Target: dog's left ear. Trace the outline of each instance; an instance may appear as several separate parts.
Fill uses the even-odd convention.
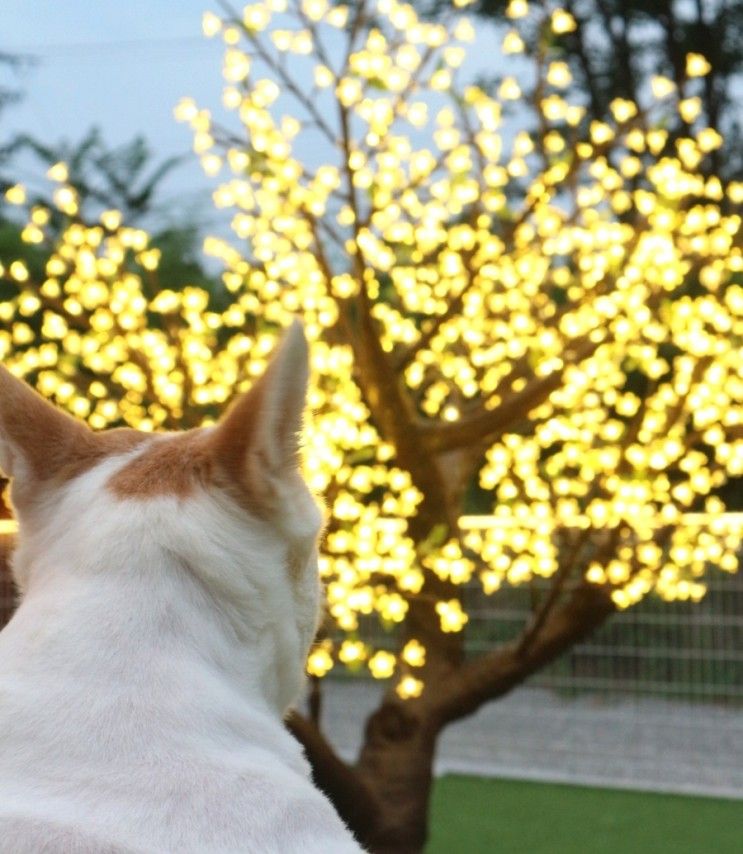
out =
[[[249,498],[263,514],[281,511],[282,484],[296,482],[299,460],[299,437],[306,400],[309,366],[308,346],[302,327],[295,319],[274,352],[266,371],[248,392],[240,397],[216,427],[210,442],[214,459],[221,472]]]
[[[20,482],[27,481],[42,482],[59,474],[62,469],[88,450],[94,441],[94,435],[87,426],[53,406],[27,384],[13,375],[4,367],[0,365],[0,467],[4,474]]]

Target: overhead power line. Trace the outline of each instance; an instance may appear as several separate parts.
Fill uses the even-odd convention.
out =
[[[151,50],[192,48],[197,47],[213,49],[213,43],[200,36],[175,36],[173,37],[148,37],[133,39],[129,39],[98,41],[64,42],[30,45],[24,45],[12,46],[8,49],[19,54],[35,56],[47,56],[55,54],[76,53],[95,53],[124,50]]]

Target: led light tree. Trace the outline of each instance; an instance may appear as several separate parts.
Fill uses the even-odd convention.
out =
[[[232,209],[235,239],[209,238],[205,247],[224,264],[223,290],[158,290],[156,257],[143,232],[122,226],[115,211],[86,226],[61,165],[55,203],[71,224],[47,251],[40,275],[18,260],[4,271],[15,289],[0,306],[5,327],[0,344],[6,362],[96,428],[124,422],[150,430],[205,423],[262,368],[280,327],[299,313],[312,342],[314,377],[306,439],[306,475],[330,509],[320,566],[328,591],[328,623],[308,662],[309,673],[320,678],[339,663],[363,667],[390,685],[368,722],[359,759],[352,767],[336,757],[316,722],[296,715],[291,723],[306,745],[317,779],[364,842],[375,851],[418,851],[424,842],[436,739],[446,725],[504,694],[622,609],[650,594],[669,600],[701,598],[708,563],[734,572],[741,532],[722,520],[724,486],[743,473],[743,296],[739,214],[743,186],[704,176],[705,158],[721,144],[717,131],[697,126],[688,100],[613,101],[611,122],[586,121],[584,107],[563,97],[570,69],[550,59],[550,36],[575,26],[571,15],[560,7],[513,0],[503,50],[518,73],[503,79],[495,95],[459,81],[475,29],[457,10],[439,23],[420,22],[411,7],[391,0],[340,6],[322,0],[270,1],[204,16],[205,32],[226,42],[224,106],[236,119],[223,125],[185,98],[176,113],[194,129],[195,148],[208,174],[226,173],[214,194],[217,206]],[[537,580],[546,587],[527,625],[509,642],[475,659],[465,656],[464,585],[480,586],[484,594]],[[25,231],[26,240],[45,247],[50,211],[36,207]],[[669,142],[663,116],[684,109],[691,135]],[[535,62],[520,61],[523,25],[541,39]],[[397,629],[375,647],[360,630],[373,619]],[[480,526],[462,519],[475,497],[492,518]],[[691,65],[687,93],[705,68]],[[9,200],[22,203],[22,189],[12,188]]]

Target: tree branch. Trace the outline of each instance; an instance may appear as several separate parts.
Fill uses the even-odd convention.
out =
[[[598,120],[604,120],[604,99],[596,83],[598,76],[592,65],[585,39],[585,19],[578,13],[572,0],[566,0],[564,7],[573,17],[576,22],[576,29],[573,37],[570,41],[583,73],[583,82],[590,101],[590,112],[592,117]]]
[[[593,532],[590,528],[584,528],[580,533],[577,541],[552,578],[552,584],[546,596],[540,603],[532,619],[520,636],[516,651],[519,656],[524,655],[539,636],[543,626],[562,595],[567,581],[579,560],[580,555],[585,545]]]
[[[217,0],[218,4],[226,15],[230,17],[231,22],[240,28],[256,51],[269,68],[275,72],[288,92],[290,92],[307,112],[327,139],[333,146],[337,145],[336,135],[325,121],[321,113],[313,102],[288,73],[285,68],[270,55],[261,42],[249,28],[245,26],[241,18],[226,0]]]
[[[374,794],[358,772],[339,757],[317,727],[310,721],[295,711],[291,711],[285,723],[287,728],[302,745],[312,768],[313,781],[331,801],[344,821],[355,834],[362,844],[366,841],[364,837],[378,825],[381,815],[380,807]]]
[[[463,718],[473,713],[486,702],[499,698],[523,682],[526,678],[557,658],[600,626],[615,610],[609,593],[601,588],[586,584],[575,589],[564,605],[551,611],[534,640],[526,649],[520,651],[520,639],[513,641],[465,665],[444,684],[435,702],[435,712],[441,725]]]
[[[476,444],[488,444],[527,415],[529,411],[543,403],[563,382],[565,368],[554,371],[545,377],[535,377],[522,391],[514,393],[493,410],[484,410],[468,418],[456,422],[427,425],[424,433],[431,449],[437,452],[447,451]],[[587,337],[574,347],[570,364],[576,364],[592,355],[595,351],[606,339],[596,342]]]

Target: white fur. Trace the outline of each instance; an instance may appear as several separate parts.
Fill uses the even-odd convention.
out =
[[[250,516],[227,496],[205,488],[186,498],[117,499],[105,483],[132,455],[109,459],[62,487],[51,489],[24,519],[13,568],[24,595],[19,609],[0,635],[0,851],[4,854],[135,852],[139,854],[233,852],[324,854],[361,851],[324,796],[311,784],[309,768],[298,744],[283,728],[282,715],[301,688],[304,658],[315,629],[319,594],[314,537],[320,524],[320,513],[300,486],[286,513],[298,516],[294,529],[299,540],[314,532],[299,583],[292,583],[286,564],[291,543],[276,524]]]

